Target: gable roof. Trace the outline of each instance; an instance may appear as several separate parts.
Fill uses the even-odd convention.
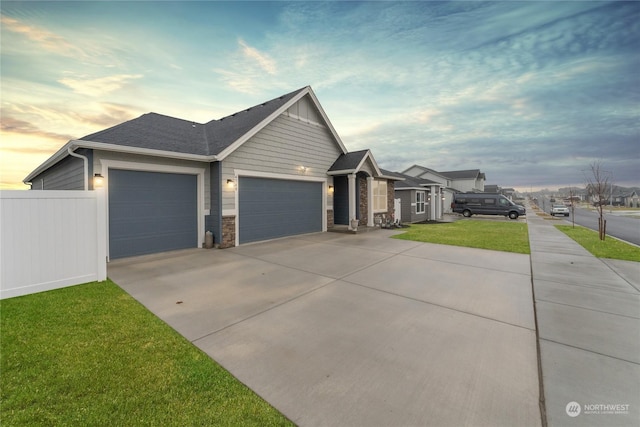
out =
[[[374,169],[374,176],[376,177],[394,180],[402,180],[403,178],[387,174],[381,169],[379,167],[370,150],[369,149],[346,153],[341,154],[327,172],[328,175],[335,175],[354,174],[360,171],[365,162],[369,159]]]
[[[428,179],[423,178],[415,177],[401,173],[396,172],[392,172],[383,170],[386,175],[392,175],[397,177],[403,181],[395,183],[395,190],[407,190],[411,189],[426,190],[426,186],[436,185],[441,186],[442,184],[436,182]]]
[[[416,168],[422,171],[423,172],[415,176],[419,177],[427,173],[429,173],[440,176],[444,178],[448,178],[441,173],[429,168],[415,164],[410,167],[406,169],[401,174],[405,174],[412,169]],[[406,175],[409,176],[414,176],[412,175]]]
[[[474,169],[470,170],[450,171],[443,172],[439,173],[451,179],[485,179],[485,174],[478,169]]]
[[[348,152],[309,85],[297,90],[217,120],[212,120],[204,124],[155,113],[146,113],[139,117],[89,135],[77,140],[71,140],[46,161],[28,175],[23,182],[28,182],[40,173],[57,163],[78,148],[86,148],[152,155],[162,157],[177,158],[202,161],[221,161],[307,94],[321,116],[343,154]]]

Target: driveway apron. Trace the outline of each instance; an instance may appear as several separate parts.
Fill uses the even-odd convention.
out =
[[[119,285],[299,426],[382,426],[447,425],[540,426],[538,369],[529,256],[523,255],[389,239],[393,231],[381,230],[357,235],[319,233],[223,250],[191,250],[111,262],[108,275]]]

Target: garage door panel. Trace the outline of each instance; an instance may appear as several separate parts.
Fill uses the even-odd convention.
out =
[[[239,237],[240,243],[244,243],[306,233],[322,231],[323,216],[322,205],[322,182],[296,181],[242,177],[239,181]]]
[[[197,247],[197,177],[193,175],[121,170],[109,170],[109,252],[112,259],[179,249]]]

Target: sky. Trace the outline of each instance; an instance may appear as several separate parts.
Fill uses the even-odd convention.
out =
[[[411,1],[344,2],[82,1],[1,1],[0,6],[0,92],[1,106],[0,155],[0,188],[26,188],[21,180],[65,143],[152,111],[201,123],[220,118],[306,86],[311,86],[341,139],[351,152],[369,147],[381,168],[401,172],[415,163],[439,171],[479,169],[486,175],[486,182],[523,191],[584,185],[591,164],[598,161],[616,185],[640,187],[640,2],[553,1],[465,2]]]

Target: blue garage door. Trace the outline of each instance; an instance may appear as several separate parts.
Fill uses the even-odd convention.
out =
[[[239,210],[239,243],[246,243],[306,233],[322,231],[323,218],[322,189],[322,182],[313,182],[241,177],[238,184]]]
[[[197,247],[197,181],[195,175],[176,174],[109,169],[109,257],[113,259],[172,250]]]

